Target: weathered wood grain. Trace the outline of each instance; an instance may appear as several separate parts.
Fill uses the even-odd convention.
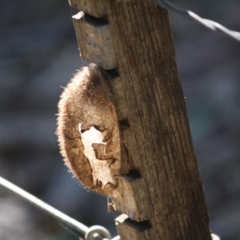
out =
[[[167,12],[158,6],[145,0],[133,0],[129,1],[113,0],[101,1],[102,8],[106,9],[106,17],[113,48],[114,62],[111,68],[115,67],[120,76],[109,81],[120,123],[122,142],[122,161],[131,169],[127,175],[117,176],[119,186],[112,192],[112,208],[126,214],[131,219],[117,220],[117,227],[122,240],[128,239],[174,240],[210,240],[209,219],[197,163],[190,132],[183,92],[179,78],[175,58],[175,52],[173,40],[171,34]],[[94,57],[94,48],[83,48],[79,41],[80,49],[89,61],[97,63],[104,68],[105,60],[99,57]],[[88,30],[86,25],[74,25],[80,41],[86,41]],[[89,38],[103,48],[108,44],[102,40],[98,43],[96,36]],[[141,228],[146,223],[152,227]]]

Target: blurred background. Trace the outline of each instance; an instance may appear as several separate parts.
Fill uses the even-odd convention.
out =
[[[82,64],[79,54],[71,16],[77,11],[70,9],[67,0],[17,1],[0,1],[0,175],[4,177],[60,210],[89,226],[96,224],[105,226],[115,235],[114,219],[119,213],[107,213],[107,201],[105,197],[89,192],[81,186],[76,181],[67,170],[58,151],[58,146],[55,134],[57,105],[62,88]],[[194,143],[210,215],[212,231],[220,236],[222,240],[240,240],[240,77],[240,43],[227,37],[216,34],[195,23],[182,18],[174,13],[169,13],[175,44],[179,71],[185,95]],[[0,187],[0,240],[7,240],[19,239],[24,240],[40,239],[45,240],[69,240],[77,238],[69,233],[60,226],[57,221]],[[175,1],[179,7],[188,8],[203,17],[217,21],[233,30],[240,31],[240,2],[236,0],[194,0],[190,1],[184,0]]]

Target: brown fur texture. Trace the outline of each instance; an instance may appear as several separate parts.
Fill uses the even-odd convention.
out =
[[[85,187],[103,194],[111,195],[111,193],[117,186],[117,181],[115,176],[119,175],[120,167],[120,138],[118,122],[116,111],[113,103],[110,96],[112,96],[102,72],[97,65],[91,64],[77,73],[64,90],[58,105],[59,110],[57,134],[61,153],[67,166]],[[94,138],[98,138],[97,142]]]

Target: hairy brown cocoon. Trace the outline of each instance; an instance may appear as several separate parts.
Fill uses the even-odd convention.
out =
[[[85,187],[103,194],[111,195],[111,193],[117,186],[117,181],[115,176],[119,175],[121,165],[120,158],[120,137],[118,121],[116,111],[112,99],[112,95],[109,89],[102,70],[96,64],[91,64],[87,67],[83,67],[83,69],[77,73],[64,90],[58,105],[59,110],[57,134],[61,153],[67,166],[71,171],[80,181]]]

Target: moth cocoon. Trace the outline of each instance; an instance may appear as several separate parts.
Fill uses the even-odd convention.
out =
[[[112,100],[112,96],[103,72],[96,64],[91,64],[81,69],[68,84],[61,95],[60,100],[58,105],[59,113],[57,121],[58,122],[57,133],[61,153],[67,166],[71,171],[85,187],[103,194],[111,195],[111,193],[117,186],[117,181],[116,176],[118,176],[121,168],[120,153],[120,136],[118,120],[116,110]]]

